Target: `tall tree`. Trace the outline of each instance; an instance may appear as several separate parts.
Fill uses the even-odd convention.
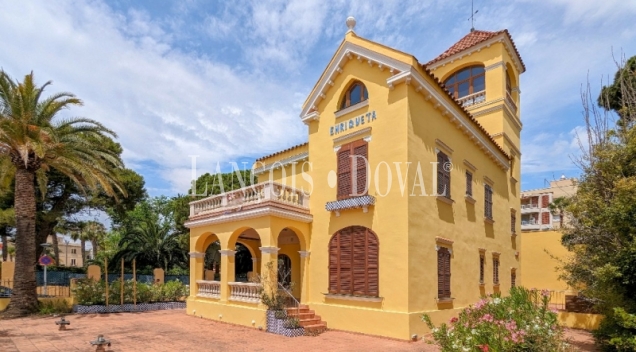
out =
[[[622,120],[633,118],[636,114],[636,98],[634,95],[636,91],[636,56],[633,56],[624,63],[620,64],[614,78],[612,84],[603,87],[596,101],[600,107],[616,112]]]
[[[0,153],[4,159],[10,161],[15,175],[15,194],[14,205],[16,217],[16,261],[13,296],[6,313],[9,316],[23,316],[38,309],[35,274],[36,254],[36,183],[42,193],[46,193],[47,179],[47,171],[54,169],[65,175],[82,189],[101,190],[114,197],[116,189],[125,194],[115,174],[115,169],[123,167],[120,157],[105,146],[106,141],[116,134],[95,120],[83,118],[58,118],[59,112],[70,107],[82,105],[82,101],[70,93],[57,93],[47,98],[41,96],[51,81],[39,87],[35,84],[33,73],[27,74],[22,82],[12,80],[4,71],[0,71]]]

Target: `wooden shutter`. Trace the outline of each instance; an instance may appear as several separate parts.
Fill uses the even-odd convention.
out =
[[[480,255],[479,277],[479,281],[480,283],[484,283],[484,276],[485,259],[483,255]]]
[[[471,196],[472,196],[472,173],[468,172],[466,172],[466,195]]]
[[[451,198],[450,182],[450,168],[447,172],[446,167],[450,164],[450,160],[447,155],[440,151],[437,154],[437,174],[438,182],[437,189],[438,187],[437,194],[442,195],[450,199]]]
[[[329,292],[337,294],[349,294],[369,296],[378,296],[379,292],[378,275],[379,249],[377,236],[368,228],[360,226],[351,226],[343,229],[334,234],[329,244]]]
[[[350,198],[354,192],[353,187],[355,178],[356,190],[355,194],[360,195],[367,194],[368,168],[368,143],[362,139],[341,146],[337,154],[338,180],[338,187],[337,196],[338,200]],[[353,158],[356,157],[356,170],[353,170]]]
[[[438,298],[451,298],[450,281],[451,277],[450,258],[450,251],[444,247],[440,247],[438,251]]]
[[[511,271],[511,287],[516,287],[516,271],[517,270],[513,269]]]
[[[511,213],[511,233],[514,234],[516,233],[516,214],[512,212]]]
[[[493,260],[493,284],[499,284],[499,257],[494,257]]]
[[[485,197],[484,199],[485,203],[484,214],[485,218],[489,219],[493,219],[492,208],[493,203],[492,200],[492,189],[490,185],[486,184],[485,187]]]

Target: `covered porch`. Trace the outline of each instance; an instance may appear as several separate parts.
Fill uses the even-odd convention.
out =
[[[190,228],[190,301],[265,309],[260,302],[260,293],[263,285],[267,285],[272,289],[284,288],[298,301],[305,300],[307,281],[305,275],[309,259],[309,225],[313,219],[309,212],[309,196],[300,190],[274,182],[266,182],[210,197],[190,203],[190,218],[186,225]]]

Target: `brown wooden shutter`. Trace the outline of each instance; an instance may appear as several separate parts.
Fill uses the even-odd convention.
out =
[[[340,245],[339,241],[340,239],[340,235],[338,231],[331,239],[329,243],[329,293],[339,293],[339,273],[340,251],[339,249]]]
[[[338,181],[338,185],[337,196],[338,200],[348,198],[352,192],[351,175],[351,148],[350,143],[342,146],[337,155]]]
[[[498,257],[494,257],[493,260],[493,284],[499,284],[499,259]]]
[[[479,277],[479,281],[480,283],[484,283],[484,279],[485,259],[483,255],[480,255]]]
[[[445,165],[449,164],[450,160],[447,155],[440,151],[437,154],[437,171],[438,183],[437,187],[438,189],[437,194],[442,195],[448,198],[451,198],[450,181],[450,168],[447,172]]]
[[[450,252],[446,247],[441,247],[438,251],[438,298],[451,298],[451,287],[450,283],[451,281]]]
[[[368,286],[367,277],[367,269],[366,265],[367,257],[367,232],[365,227],[355,226],[352,229],[352,241],[353,263],[352,267],[353,275],[353,294],[358,295],[366,295]]]
[[[357,190],[356,194],[361,195],[367,194],[367,183],[368,148],[368,144],[365,140],[360,140],[353,143],[353,153],[356,157],[356,170],[352,170],[354,173],[353,178],[357,179],[356,180],[356,184]]]
[[[339,293],[352,293],[353,289],[352,271],[353,257],[352,248],[353,250],[352,241],[352,233],[351,228],[345,228],[340,231],[340,267],[339,278],[340,282]]]
[[[367,295],[372,296],[379,296],[379,242],[377,237],[371,230],[367,229]]]
[[[511,212],[511,233],[514,234],[516,233],[516,214]]]
[[[492,189],[490,185],[486,184],[485,187],[485,191],[484,206],[485,204],[484,210],[484,214],[485,218],[490,219],[494,218],[493,217],[492,208],[493,203],[492,200]]]
[[[513,269],[511,271],[511,287],[516,287],[516,271],[517,270]]]
[[[472,173],[468,172],[466,172],[466,195],[471,196],[472,196]]]

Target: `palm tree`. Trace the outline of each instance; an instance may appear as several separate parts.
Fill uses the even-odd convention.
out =
[[[70,93],[58,93],[46,98],[42,96],[44,90],[51,82],[46,83],[40,87],[36,86],[32,72],[25,77],[23,82],[13,81],[4,71],[0,71],[0,152],[3,174],[13,173],[15,178],[14,200],[16,237],[16,260],[13,295],[6,313],[9,316],[23,316],[38,309],[35,274],[36,256],[36,182],[42,194],[46,194],[47,171],[54,169],[69,177],[80,189],[101,190],[110,195],[115,196],[114,187],[125,196],[125,191],[116,177],[115,169],[124,166],[117,154],[105,147],[104,140],[115,137],[115,133],[94,120],[83,118],[55,118],[63,109],[82,105],[82,101]]]
[[[180,245],[180,241],[179,234],[171,229],[170,225],[163,223],[157,219],[148,218],[143,220],[132,231],[123,235],[119,244],[120,250],[113,256],[113,263],[118,263],[122,258],[127,262],[136,259],[139,266],[147,265],[151,265],[156,268],[163,268],[166,272],[172,264],[178,263],[187,262],[187,256]]]
[[[14,260],[15,253],[16,251],[14,246],[10,246],[12,247],[8,247],[7,252],[9,256],[9,260],[12,261]]]
[[[565,210],[570,203],[570,199],[566,197],[558,197],[553,199],[553,200],[549,205],[549,209],[553,216],[554,215],[558,215],[560,218],[560,228],[563,228],[563,226]]]
[[[105,226],[101,223],[94,220],[85,222],[83,226],[83,230],[86,234],[86,239],[90,241],[92,246],[93,255],[92,257],[96,259],[99,247],[104,239],[106,235],[106,230]],[[87,257],[83,256],[84,260]]]
[[[88,233],[83,229],[83,225],[79,224],[78,228],[72,229],[68,232],[68,233],[73,241],[75,241],[79,240],[80,242],[81,252],[82,264],[85,264],[86,260],[86,241],[89,240]],[[68,265],[68,263],[65,264]]]

